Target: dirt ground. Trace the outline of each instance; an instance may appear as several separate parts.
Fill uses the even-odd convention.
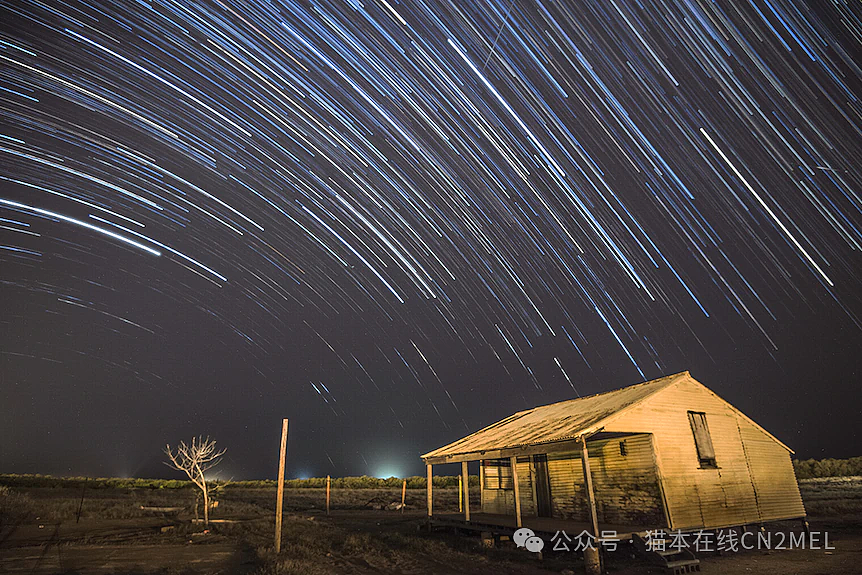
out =
[[[739,574],[764,573],[807,575],[835,574],[846,575],[862,573],[862,529],[829,529],[830,535],[834,534],[834,541],[830,536],[830,546],[835,546],[835,550],[804,550],[800,549],[777,551],[747,551],[739,553],[730,553],[720,557],[709,556],[701,557],[701,569],[703,573],[725,573],[733,575]],[[826,527],[815,522],[812,527],[818,529]]]
[[[401,498],[397,489],[334,490],[330,516],[323,511],[323,490],[313,489],[287,490],[282,554],[275,556],[272,546],[275,491],[264,489],[229,489],[221,495],[209,530],[192,521],[193,491],[100,489],[85,494],[80,521],[76,521],[82,491],[59,488],[0,491],[0,573],[100,575],[104,574],[169,575],[240,574],[426,574],[484,573],[498,575],[536,575],[552,573],[583,573],[583,563],[578,553],[545,551],[541,559],[510,544],[491,549],[482,546],[479,536],[449,531],[420,532],[418,527],[424,520],[424,491],[408,491],[406,512],[379,508]],[[730,574],[781,573],[805,575],[862,573],[862,479],[801,482],[812,531],[829,534],[829,549],[755,550],[699,554],[702,573]],[[628,575],[666,572],[636,557],[630,545],[621,544],[617,550],[605,553],[605,568],[609,574]],[[457,511],[456,489],[435,489],[435,510]],[[770,526],[771,531],[800,533],[799,522]],[[141,506],[181,506],[177,514],[141,510]]]

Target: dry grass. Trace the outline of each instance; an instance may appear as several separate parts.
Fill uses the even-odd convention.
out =
[[[400,489],[332,489],[332,517],[325,516],[325,490],[316,488],[286,489],[282,554],[275,556],[272,543],[275,490],[271,488],[232,488],[219,496],[219,504],[210,518],[242,520],[236,523],[211,524],[209,535],[195,542],[233,541],[255,559],[256,573],[305,574],[461,571],[472,571],[479,561],[486,564],[491,553],[502,566],[512,565],[501,572],[519,572],[518,565],[525,560],[522,553],[480,549],[476,539],[443,534],[420,534],[415,527],[424,514],[425,491],[415,489],[407,490],[407,513],[379,510],[381,506],[400,501]],[[138,537],[114,531],[109,534],[80,534],[75,540],[64,541],[65,545],[115,544],[129,545],[186,543],[192,533],[202,531],[204,526],[190,523],[195,494],[194,490],[134,489],[103,488],[85,491],[81,519],[96,522],[118,519],[129,520],[124,525],[142,527]],[[81,488],[0,488],[0,525],[63,522],[74,524],[81,496]],[[185,508],[178,518],[165,518],[164,523],[176,522],[176,528],[168,534],[161,534],[151,526],[153,515],[140,509],[141,505]],[[435,508],[444,511],[456,511],[458,507],[458,489],[435,489]]]
[[[179,506],[184,508],[183,516],[192,514],[197,491],[191,488],[170,490],[103,488],[83,491],[84,501],[81,510],[81,518],[108,519],[129,519],[150,516],[149,512],[141,511],[140,506],[168,507]],[[0,521],[23,520],[63,521],[76,518],[82,494],[81,488],[30,488],[16,489],[0,486]],[[247,519],[269,516],[275,507],[276,495],[274,488],[231,489],[217,496],[219,507],[213,511],[212,517]],[[331,493],[331,510],[351,510],[368,509],[400,501],[400,489],[333,489]],[[316,488],[285,489],[284,512],[316,511],[325,509],[325,490]],[[441,511],[453,511],[458,509],[458,490],[449,488],[435,490],[435,508]],[[407,509],[423,509],[425,502],[425,490],[408,490],[406,499]]]
[[[376,573],[487,572],[491,564],[495,573],[535,573],[536,559],[512,549],[483,549],[475,538],[458,536],[450,533],[420,534],[415,527],[417,515],[402,518],[396,513],[378,512],[363,516],[348,512],[329,517],[292,515],[285,517],[282,553],[276,557],[271,544],[272,522],[259,522],[218,526],[218,532],[240,539],[256,551],[258,562],[257,575],[282,574],[286,575]]]
[[[13,518],[25,521],[64,521],[76,518],[80,505],[82,518],[113,519],[130,519],[147,516],[140,506],[187,506],[190,510],[194,504],[194,492],[186,489],[169,491],[126,489],[113,489],[85,490],[83,506],[81,506],[81,489],[57,488],[35,488],[18,490],[0,486],[0,521],[8,521]]]
[[[799,484],[806,510],[809,516],[819,518],[827,518],[835,520],[862,522],[862,476],[853,476],[851,477],[830,477],[799,480]]]
[[[377,510],[372,507],[400,501],[400,489],[332,489],[332,516],[324,515],[324,490],[316,488],[288,489],[285,494],[285,512],[282,554],[275,556],[272,543],[275,490],[271,488],[232,488],[219,495],[219,505],[211,518],[243,520],[237,523],[213,524],[208,536],[195,538],[196,543],[229,542],[253,560],[248,569],[260,575],[280,574],[399,573],[473,572],[508,574],[538,573],[544,568],[558,572],[573,565],[548,557],[540,566],[529,555],[508,549],[483,549],[476,538],[442,533],[418,533],[416,526],[424,515],[425,490],[407,490],[408,512]],[[193,489],[86,489],[82,517],[95,522],[122,519],[128,534],[121,538],[100,540],[98,534],[85,534],[63,544],[76,545],[111,542],[126,545],[148,544],[169,545],[184,544],[204,527],[189,522],[196,495]],[[15,489],[0,486],[0,526],[38,522],[74,522],[81,496],[81,488],[37,488]],[[806,508],[813,518],[855,526],[862,516],[862,477],[800,480],[800,487]],[[140,509],[141,505],[185,508],[178,518],[165,518],[162,524],[176,522],[176,528],[166,535],[153,528],[153,515]],[[457,511],[458,489],[435,489],[435,510]],[[144,525],[149,525],[148,535],[144,534]]]

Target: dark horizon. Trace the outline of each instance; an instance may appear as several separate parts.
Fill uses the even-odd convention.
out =
[[[852,56],[862,24],[847,6],[786,0],[735,6],[619,1],[437,3],[418,0],[342,4],[285,0],[250,4],[225,1],[69,4],[49,1],[0,5],[0,472],[64,475],[177,477],[161,464],[164,444],[207,434],[228,450],[219,473],[237,478],[274,478],[282,417],[290,418],[288,476],[420,475],[422,454],[523,409],[601,392],[685,370],[807,459],[861,456],[859,378],[862,337],[862,69]]]

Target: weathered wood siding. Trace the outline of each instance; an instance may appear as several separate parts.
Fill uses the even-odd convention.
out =
[[[496,514],[509,514],[511,509],[511,514],[514,514],[513,507],[513,490],[491,489],[485,489],[482,494],[482,512]]]
[[[588,514],[584,488],[583,471],[580,454],[575,453],[548,454],[548,469],[550,488],[552,517],[571,519],[587,520]]]
[[[665,522],[650,436],[645,434],[619,439],[614,439],[588,442],[588,447],[599,521],[614,524],[658,526],[665,526]],[[626,455],[622,455],[619,444],[625,440]],[[594,459],[593,452],[598,455]]]
[[[533,497],[534,489],[533,490],[534,473],[532,463],[528,456],[523,458],[518,458],[517,469],[519,477],[519,488],[521,503],[521,510],[522,516],[533,516],[537,515],[536,503]],[[512,515],[514,513],[514,499],[513,501]]]
[[[761,518],[749,465],[756,468],[759,482],[777,481],[782,487],[768,492],[771,508],[783,508],[785,498],[798,499],[798,489],[787,455],[783,460],[788,463],[773,471],[775,477],[765,472],[778,458],[776,450],[787,451],[764,435],[776,449],[765,447],[764,442],[752,441],[747,458],[743,443],[743,423],[751,425],[727,403],[694,380],[683,378],[673,385],[626,411],[605,426],[605,431],[634,432],[648,432],[653,434],[658,469],[667,502],[672,529],[713,528],[759,522]],[[705,412],[713,444],[717,468],[701,468],[688,415],[688,411]]]
[[[649,435],[637,435],[625,438],[627,455],[621,455],[619,444],[621,439],[588,442],[597,506],[599,523],[657,526],[665,524]],[[588,511],[585,497],[583,469],[579,452],[548,454],[548,469],[551,498],[552,516],[580,521],[588,521]],[[537,512],[533,494],[534,470],[528,459],[519,459],[518,470],[523,516],[535,516]],[[489,513],[514,514],[513,490],[484,489],[482,511]]]
[[[517,464],[522,516],[536,516],[536,509],[533,497],[533,475],[531,463],[529,457],[519,457]],[[484,488],[482,492],[482,499],[481,504],[482,512],[500,514],[514,515],[514,489],[494,489]]]
[[[599,522],[615,524],[661,526],[665,524],[660,491],[657,479],[649,435],[641,434],[618,439],[592,441],[587,444],[591,467]],[[581,453],[575,452],[548,455],[553,516],[587,522],[588,516]],[[620,441],[626,441],[626,455],[621,455]]]
[[[805,512],[792,464],[789,452],[748,421],[741,420],[739,428],[751,476],[761,520],[768,521],[805,516]]]

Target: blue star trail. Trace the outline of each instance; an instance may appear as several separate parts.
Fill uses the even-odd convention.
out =
[[[0,296],[6,309],[3,361],[18,375],[37,359],[64,364],[64,374],[80,384],[94,368],[157,394],[194,383],[195,359],[217,344],[243,374],[240,381],[215,383],[260,403],[271,393],[327,419],[389,422],[408,437],[414,425],[473,430],[480,422],[470,390],[496,390],[524,407],[607,389],[603,375],[609,371],[631,383],[695,363],[723,364],[743,347],[775,360],[783,333],[804,309],[825,314],[859,341],[862,288],[862,82],[858,53],[862,21],[852,2],[601,0],[440,2],[380,0],[356,1],[22,2],[0,4]],[[206,326],[192,339],[169,326],[180,323]],[[159,350],[189,362],[181,378]],[[35,377],[25,383],[34,395],[41,384]],[[344,451],[369,454],[347,440]],[[123,346],[118,358],[103,338]]]

